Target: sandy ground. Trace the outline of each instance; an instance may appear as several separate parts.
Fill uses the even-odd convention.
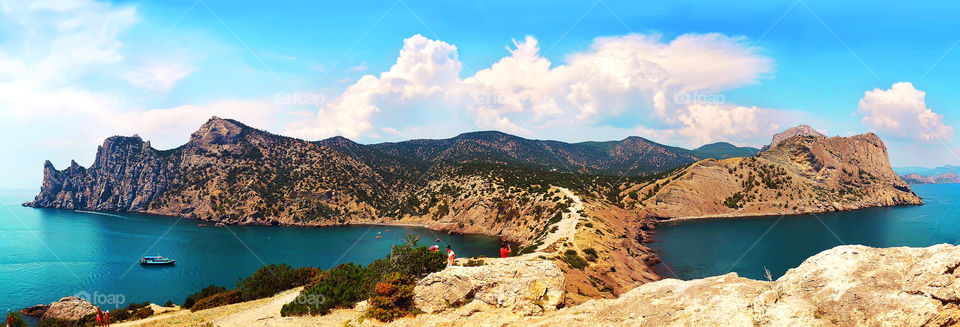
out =
[[[544,238],[544,242],[536,251],[544,251],[551,245],[559,241],[566,242],[573,242],[576,231],[576,227],[581,218],[582,218],[580,212],[584,207],[581,199],[572,192],[565,188],[557,187],[558,190],[573,200],[573,204],[571,207],[572,212],[563,214],[563,217],[559,223],[557,223],[558,229],[554,232],[549,234]]]
[[[348,322],[358,326],[363,313],[353,310],[335,310],[327,316],[281,317],[280,312],[283,305],[294,300],[303,288],[297,288],[277,294],[273,297],[194,312],[176,309],[163,313],[159,313],[146,319],[118,324],[112,326],[154,326],[191,327],[208,325],[221,327],[244,326],[274,326],[295,327],[318,326],[343,326]]]

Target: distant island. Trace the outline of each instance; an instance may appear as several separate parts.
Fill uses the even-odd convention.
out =
[[[960,183],[960,176],[957,175],[960,173],[960,166],[947,165],[935,168],[912,167],[894,168],[901,176],[904,181],[910,184],[943,184]]]

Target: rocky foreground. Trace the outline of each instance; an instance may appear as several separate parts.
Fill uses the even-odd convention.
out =
[[[486,259],[486,264],[479,267],[453,267],[433,274],[420,281],[416,288],[416,305],[428,313],[395,321],[390,326],[764,326],[955,326],[960,324],[960,254],[960,246],[943,245],[924,248],[873,248],[862,246],[841,246],[816,254],[775,281],[761,281],[738,277],[735,273],[690,281],[667,279],[642,285],[614,299],[591,300],[579,305],[561,308],[560,298],[564,276],[552,262],[539,259],[538,254],[506,259]],[[379,326],[384,324],[362,317],[363,302],[355,309],[338,310],[327,316],[311,317],[282,317],[266,308],[280,309],[274,304],[297,293],[285,292],[272,299],[258,300],[257,304],[245,303],[193,313],[168,313],[143,321],[124,324],[134,326],[186,326],[207,321],[219,326],[302,326],[325,325]]]

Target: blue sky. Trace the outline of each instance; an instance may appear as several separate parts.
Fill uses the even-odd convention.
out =
[[[276,133],[309,139],[343,135],[364,143],[453,136],[466,131],[496,129],[527,137],[573,141],[620,139],[634,134],[667,144],[692,147],[719,140],[758,147],[768,142],[771,133],[804,122],[832,136],[874,132],[884,138],[895,166],[960,164],[954,129],[960,97],[954,92],[959,65],[960,3],[889,1],[881,5],[863,1],[672,1],[653,3],[608,0],[575,2],[533,1],[518,4],[507,1],[299,1],[269,2],[202,0],[174,1],[0,1],[0,135],[2,188],[33,188],[40,184],[43,159],[62,169],[73,159],[82,165],[91,165],[98,144],[107,136],[139,134],[158,148],[172,148],[186,141],[192,131],[212,115],[234,118]]]

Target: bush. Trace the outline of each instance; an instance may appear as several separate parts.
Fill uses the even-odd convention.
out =
[[[13,312],[9,314],[12,318],[12,324],[9,325],[12,327],[23,327],[27,326],[24,321],[20,313],[18,312]]]
[[[576,269],[582,270],[589,264],[583,258],[579,256],[575,250],[568,249],[562,258],[562,260],[572,267]]]
[[[420,279],[431,273],[439,271],[445,268],[446,264],[446,255],[441,251],[434,252],[423,246],[417,247],[418,238],[412,234],[408,234],[406,243],[401,245],[394,245],[390,254],[386,259],[389,263],[386,270],[376,276],[377,277],[383,276],[388,273],[397,272],[403,275],[416,279]]]
[[[145,301],[141,303],[139,303],[131,302],[126,308],[126,309],[131,311],[135,311],[138,309],[145,307],[149,307],[150,304],[149,301]]]
[[[169,300],[162,306],[167,307],[173,307],[175,306],[171,300]]]
[[[227,305],[240,302],[240,290],[231,290],[220,293],[199,300],[190,308],[191,312]]]
[[[472,258],[469,258],[464,264],[464,266],[469,267],[476,267],[485,265],[484,261]]]
[[[226,288],[221,286],[216,286],[211,284],[203,289],[199,292],[192,294],[185,299],[183,306],[184,309],[189,309],[199,300],[220,293],[226,292]]]
[[[260,268],[252,275],[238,283],[236,288],[240,293],[240,301],[249,301],[272,296],[282,291],[296,287],[297,278],[294,269],[285,264],[271,264]]]
[[[583,250],[584,255],[587,261],[594,262],[596,262],[598,258],[598,254],[596,250],[592,248],[587,248]]]
[[[154,311],[151,307],[147,306],[139,309],[134,313],[132,319],[137,320],[146,318],[153,315]]]
[[[404,316],[412,312],[413,307],[414,285],[414,280],[399,273],[394,272],[385,276],[384,280],[377,284],[374,289],[374,294],[370,300],[370,306],[365,314],[383,322],[389,322]]]
[[[130,319],[131,315],[131,311],[124,309],[118,309],[110,312],[111,323],[112,322],[121,322]]]
[[[306,289],[293,301],[285,305],[281,310],[281,314],[294,315],[313,314],[313,315],[329,313],[330,309],[351,307],[361,300],[368,298],[372,288],[368,270],[361,266],[351,263],[340,265],[322,274],[319,281],[310,289]]]

